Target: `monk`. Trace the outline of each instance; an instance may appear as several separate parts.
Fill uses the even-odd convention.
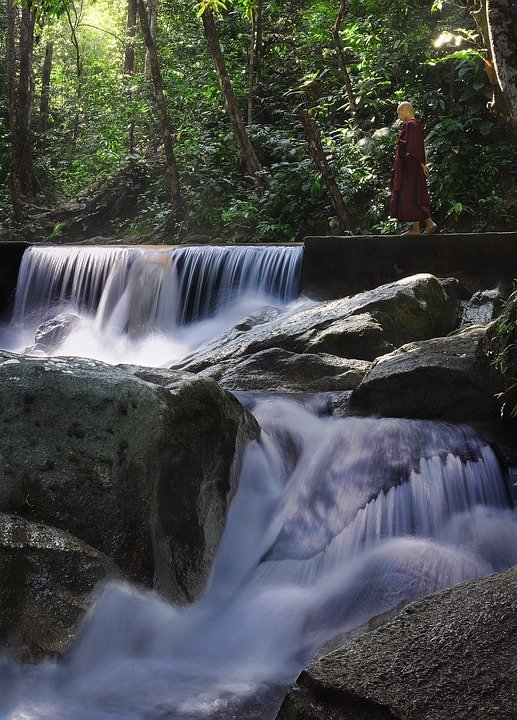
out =
[[[396,152],[391,181],[391,194],[389,214],[401,222],[410,222],[412,227],[403,234],[415,235],[421,232],[420,224],[425,223],[423,234],[430,235],[436,230],[437,226],[430,214],[429,209],[430,200],[426,180],[429,173],[426,162],[423,127],[415,117],[412,105],[408,102],[401,102],[397,108],[398,117],[403,123],[398,137]]]

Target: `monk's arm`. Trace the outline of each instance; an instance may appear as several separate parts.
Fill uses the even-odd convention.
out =
[[[406,153],[416,158],[420,162],[425,164],[426,158],[423,138],[423,134],[419,126],[412,122],[407,122],[406,135],[407,139],[406,146]]]

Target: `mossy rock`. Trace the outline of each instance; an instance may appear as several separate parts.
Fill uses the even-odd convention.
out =
[[[129,579],[156,587],[177,601],[187,602],[198,596],[205,584],[225,520],[227,507],[236,488],[240,453],[248,439],[258,437],[259,429],[251,415],[229,394],[213,382],[184,373],[111,366],[92,360],[68,358],[43,359],[0,353],[0,510],[31,521],[47,524],[72,535],[111,559]]]

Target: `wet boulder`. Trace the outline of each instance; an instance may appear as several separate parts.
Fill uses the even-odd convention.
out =
[[[111,560],[85,543],[63,531],[40,523],[31,522],[19,516],[0,513],[0,631],[0,649],[22,660],[33,660],[42,655],[62,652],[72,636],[77,623],[90,604],[92,590],[99,581],[120,576],[120,571]]]
[[[106,556],[130,579],[154,586],[178,602],[187,602],[198,596],[204,586],[224,524],[228,504],[235,491],[240,454],[247,440],[258,436],[259,429],[251,415],[233,397],[212,381],[184,373],[140,369],[147,381],[136,376],[138,369],[110,366],[97,361],[72,358],[44,359],[0,353],[0,510],[34,523],[46,524],[71,535]]]
[[[271,348],[241,359],[229,360],[201,371],[200,376],[213,378],[224,387],[240,390],[322,392],[338,390],[351,390],[358,386],[371,364],[363,361],[346,359],[324,353],[316,354],[306,353],[302,354],[289,352],[280,348]]]
[[[471,581],[427,597],[408,606],[395,618],[373,631],[365,631],[336,650],[317,659],[302,673],[284,701],[276,720],[431,720],[453,719],[458,720],[513,720],[515,709],[514,649],[517,638],[517,620],[514,607],[517,590],[517,567],[506,572]]]
[[[342,356],[373,361],[383,347],[395,348],[405,343],[442,335],[451,331],[457,325],[457,302],[449,281],[446,286],[432,275],[420,274],[350,297],[325,304],[315,312],[319,317],[319,322],[315,322],[297,337],[298,341],[304,344],[309,352],[328,352]]]
[[[497,419],[500,411],[500,402],[498,395],[504,388],[503,378],[491,364],[487,348],[487,338],[488,326],[473,326],[453,335],[407,344],[391,353],[378,358],[357,389],[353,391],[350,401],[352,412],[396,417],[423,418],[468,421],[489,421]]]
[[[505,297],[503,293],[498,289],[493,289],[477,292],[464,304],[462,314],[460,326],[462,328],[473,325],[487,324],[491,322],[499,316],[503,310]]]
[[[281,310],[274,306],[265,306],[247,316],[247,317],[241,319],[235,327],[235,330],[240,331],[247,331],[258,325],[274,320],[281,314]]]
[[[49,353],[54,351],[70,334],[80,321],[79,316],[71,312],[64,312],[42,323],[37,329],[35,335],[35,344],[26,351],[34,352]]]
[[[153,493],[154,512],[153,516],[155,559],[155,588],[179,604],[189,602],[200,596],[206,584],[224,527],[230,502],[237,489],[240,464],[244,448],[248,442],[260,438],[260,429],[255,419],[235,398],[212,380],[192,376],[188,379],[173,379],[166,387],[170,408],[166,426],[166,442],[161,446],[160,467]]]
[[[278,348],[294,353],[324,353],[346,358],[370,361],[406,343],[446,334],[457,326],[459,297],[457,290],[457,281],[442,282],[432,275],[419,274],[356,295],[321,303],[306,302],[293,309],[286,315],[250,327],[247,321],[241,330],[234,328],[209,344],[200,352],[176,365],[191,372],[197,372],[232,359],[253,355],[267,349]]]
[[[382,324],[373,314],[367,312],[344,317],[334,321],[327,327],[322,327],[315,332],[311,329],[300,339],[306,343],[310,352],[316,353],[321,352],[329,353],[348,358],[354,358],[364,360],[372,360],[395,349],[396,344],[390,341]]]
[[[0,509],[17,514],[31,521],[47,523],[69,533],[108,556],[130,577],[149,583],[153,578],[152,539],[150,529],[152,488],[158,469],[160,439],[163,434],[159,424],[167,415],[166,399],[154,387],[132,377],[123,371],[92,360],[66,359],[42,359],[20,356],[0,361],[1,419],[4,431],[0,439],[0,472],[3,478],[0,488]]]

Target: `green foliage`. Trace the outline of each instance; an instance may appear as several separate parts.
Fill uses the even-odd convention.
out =
[[[132,123],[143,124],[150,113],[150,99],[146,91],[147,83],[141,75],[130,78],[124,77],[121,71],[125,16],[125,4],[120,0],[97,0],[79,16],[77,32],[81,55],[82,74],[78,78],[74,50],[70,43],[70,29],[67,19],[62,16],[44,30],[35,52],[35,64],[39,66],[47,42],[52,41],[55,47],[50,104],[51,116],[49,129],[41,141],[47,152],[36,154],[36,169],[45,182],[46,189],[59,196],[73,196],[83,191],[100,177],[105,176],[117,168],[130,151],[129,134]],[[36,84],[36,97],[42,89]]]
[[[443,226],[452,228],[463,225],[475,230],[487,230],[492,228],[509,226],[515,216],[515,204],[512,200],[512,188],[515,182],[515,165],[517,158],[515,147],[502,130],[499,121],[487,112],[486,105],[491,93],[480,59],[475,53],[450,59],[449,83],[448,114],[442,114],[434,124],[427,137],[428,153],[431,166],[440,171],[432,173],[430,185],[437,210]],[[466,221],[466,216],[470,216],[470,221]]]
[[[503,413],[506,409],[505,405],[509,404],[508,417],[517,419],[517,292],[514,292],[505,304],[504,311],[496,321],[492,332],[489,353],[492,357],[492,365],[504,376],[506,389],[503,395]]]
[[[59,238],[62,234],[63,230],[66,228],[66,223],[62,222],[58,222],[54,227],[50,235],[50,239],[54,239]]]
[[[321,177],[312,164],[296,110],[306,106],[319,125],[326,153],[354,225],[366,232],[396,232],[396,224],[387,218],[390,175],[396,138],[395,107],[402,100],[413,101],[426,129],[433,214],[443,230],[510,229],[517,220],[516,180],[517,148],[501,123],[486,107],[492,92],[484,68],[484,52],[467,9],[455,0],[349,0],[341,35],[357,106],[354,116],[343,85],[330,33],[338,7],[337,0],[262,0],[263,46],[253,102],[253,123],[247,128],[265,172],[266,188],[262,195],[254,192],[232,134],[199,17],[208,8],[215,13],[227,65],[244,116],[247,103],[250,31],[256,0],[165,0],[159,6],[157,43],[182,187],[189,206],[189,232],[253,241],[283,241],[335,230],[334,212]],[[66,198],[82,193],[116,170],[130,156],[148,164],[149,184],[139,200],[136,221],[115,220],[114,232],[146,232],[166,219],[169,208],[158,124],[150,80],[144,69],[145,50],[139,33],[135,40],[135,72],[130,77],[122,74],[127,0],[86,0],[77,7],[77,33],[82,61],[79,78],[63,0],[36,0],[41,20],[35,52],[35,110],[33,118],[36,171],[47,193]],[[47,41],[54,43],[49,130],[41,137],[38,125],[37,102],[41,91],[40,70]],[[9,158],[5,74],[0,66],[0,209],[7,206]],[[0,11],[0,44],[5,44],[5,23]]]
[[[217,14],[228,9],[228,1],[226,4],[220,0],[202,0],[194,6],[196,13],[197,17],[201,17],[206,11],[211,11]]]
[[[66,11],[70,4],[69,0],[19,0],[19,4],[22,6],[29,6],[33,9],[36,24],[40,29],[44,27],[44,25],[53,19],[61,17]]]

